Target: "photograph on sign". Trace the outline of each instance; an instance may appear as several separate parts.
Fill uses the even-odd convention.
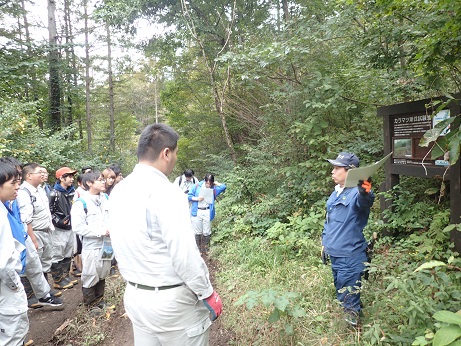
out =
[[[412,139],[410,138],[406,138],[404,139],[394,139],[393,144],[393,153],[394,151],[393,157],[398,158],[411,158],[412,156]]]

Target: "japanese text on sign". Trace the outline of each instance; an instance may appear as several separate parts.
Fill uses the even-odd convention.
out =
[[[394,137],[405,137],[409,136],[423,133],[430,129],[431,129],[431,115],[420,115],[402,116],[393,118]]]

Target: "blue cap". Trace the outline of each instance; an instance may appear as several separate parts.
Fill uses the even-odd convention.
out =
[[[339,153],[336,159],[328,159],[326,160],[332,164],[332,165],[342,167],[346,167],[349,169],[354,168],[358,168],[359,166],[359,160],[357,156],[355,154],[346,152],[342,152],[340,153]]]

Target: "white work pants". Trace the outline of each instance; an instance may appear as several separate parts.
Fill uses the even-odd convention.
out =
[[[90,288],[94,286],[101,280],[106,278],[109,274],[111,266],[111,260],[101,260],[101,249],[87,249],[83,248],[81,256],[82,256],[82,276],[81,274],[82,286],[85,288]]]
[[[211,235],[211,231],[210,210],[208,209],[204,210],[198,209],[197,212],[197,216],[191,218],[193,228],[196,235],[210,236]]]
[[[43,232],[45,231],[34,231],[38,244],[37,252],[39,256],[42,265],[42,269],[44,273],[49,272],[51,267],[52,262],[53,250],[53,245],[51,231]]]
[[[25,275],[29,281],[36,297],[38,299],[45,297],[50,291],[50,287],[47,281],[44,276],[41,262],[38,254],[32,241],[30,237],[28,237],[25,242],[26,250],[26,266]]]
[[[128,283],[127,284],[124,297],[124,303],[127,314],[132,322],[134,333],[134,346],[159,346],[163,345],[172,346],[207,346],[209,343],[209,327],[211,323],[209,316],[209,311],[205,306],[189,288],[184,285],[174,288],[163,290],[148,290],[137,288]]]
[[[74,245],[75,237],[75,233],[71,230],[65,230],[57,229],[52,233],[53,248],[53,252],[52,263],[57,263],[61,261],[65,258],[71,258],[73,254]]]

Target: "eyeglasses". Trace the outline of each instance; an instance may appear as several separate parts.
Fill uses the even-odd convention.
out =
[[[46,174],[43,172],[30,172],[32,173],[28,173],[31,174]]]
[[[99,181],[103,183],[107,182],[106,181],[106,179],[100,178],[96,180]]]

